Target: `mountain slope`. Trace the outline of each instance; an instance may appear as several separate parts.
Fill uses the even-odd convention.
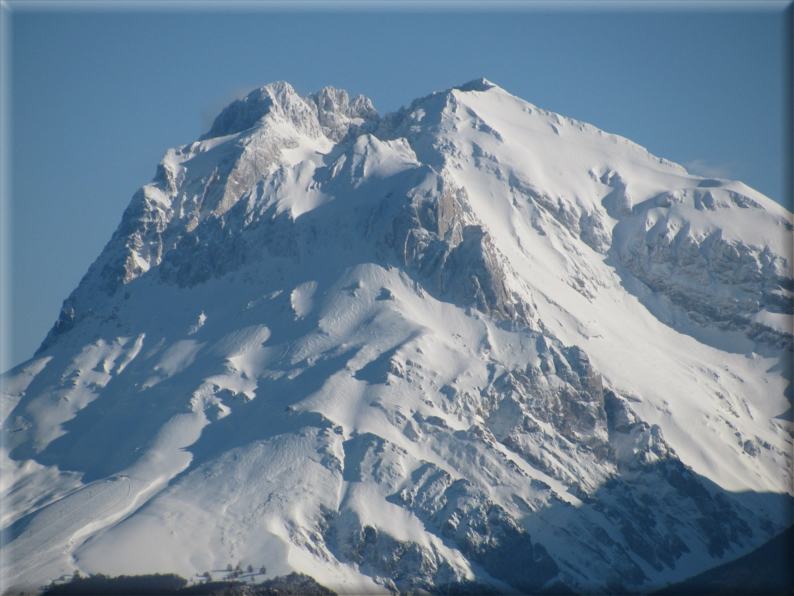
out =
[[[791,593],[794,586],[794,571],[790,563],[794,556],[794,527],[789,529],[775,537],[758,549],[732,562],[707,571],[680,584],[674,585],[657,592],[658,596],[673,596],[683,594],[734,594],[738,596],[746,594],[785,595]]]
[[[416,100],[406,109],[380,117],[368,100],[329,88],[301,99],[287,83],[268,84],[226,107],[202,140],[167,152],[153,181],[135,195],[111,241],[70,297],[36,357],[3,377],[3,586],[34,586],[74,569],[113,574],[172,572],[189,575],[240,561],[282,575],[298,569],[342,593],[429,590],[455,582],[483,581],[508,592],[566,588],[578,592],[650,591],[747,552],[790,524],[792,426],[790,416],[792,329],[791,213],[738,182],[699,178],[624,139],[532,106],[483,79]]]

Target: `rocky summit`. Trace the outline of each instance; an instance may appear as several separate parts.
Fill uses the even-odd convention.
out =
[[[418,99],[396,113],[379,115],[369,100],[330,87],[301,98],[287,82],[268,84],[226,107],[201,139],[166,152],[153,180],[136,193],[108,244],[69,298],[36,356],[2,377],[2,582],[7,591],[35,590],[62,575],[175,573],[195,580],[240,564],[278,576],[304,572],[337,593],[647,593],[751,552],[791,525],[792,213],[740,182],[699,177],[623,138],[537,107],[482,79]]]

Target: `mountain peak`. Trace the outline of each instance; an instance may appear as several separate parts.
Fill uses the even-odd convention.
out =
[[[320,114],[336,113],[344,115],[351,118],[361,118],[368,119],[377,117],[378,114],[370,100],[362,95],[358,95],[351,99],[347,91],[342,89],[338,89],[331,86],[327,86],[315,93],[309,94],[306,98],[307,101],[316,106]]]
[[[112,239],[71,296],[37,356],[2,378],[1,498],[5,504],[0,573],[7,593],[34,590],[49,578],[80,573],[215,573],[229,563],[309,572],[341,593],[492,592],[494,580],[508,593],[645,593],[747,551],[790,524],[791,436],[789,363],[792,349],[791,213],[740,183],[696,177],[617,136],[534,106],[482,79],[426,96],[381,119],[368,99],[329,86],[302,99],[287,82],[266,84],[224,108],[204,140],[169,150],[154,180],[136,193]]]
[[[253,127],[269,114],[279,114],[293,120],[305,120],[308,111],[305,104],[289,83],[282,81],[277,81],[255,89],[243,98],[234,101],[221,111],[214,121],[209,131],[200,138],[202,140],[235,134]]]
[[[455,89],[466,92],[471,91],[483,92],[495,88],[500,88],[490,81],[483,77],[481,77],[452,88]]]
[[[252,127],[262,118],[272,110],[275,102],[279,99],[283,99],[290,93],[294,93],[293,89],[287,82],[275,82],[261,87],[252,91],[242,99],[235,100],[225,108],[221,112],[215,119],[209,131],[201,139],[215,138],[237,133]]]
[[[361,95],[356,96],[351,100],[347,91],[328,86],[317,92],[309,95],[304,99],[308,105],[316,110],[318,120],[326,136],[332,140],[338,142],[347,134],[351,124],[360,125],[367,121],[374,121],[378,119],[378,113],[369,99]]]
[[[351,98],[345,90],[328,86],[302,99],[288,82],[278,81],[260,87],[252,91],[243,98],[234,101],[221,111],[206,134],[202,136],[201,140],[226,136],[242,132],[252,128],[268,115],[277,115],[288,120],[313,136],[318,135],[317,124],[328,138],[335,142],[341,141],[351,125],[360,125],[368,121],[375,121],[380,117],[369,99],[361,95]]]

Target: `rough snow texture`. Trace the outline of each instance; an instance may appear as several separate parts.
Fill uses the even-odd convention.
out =
[[[532,106],[483,79],[416,100],[406,109],[380,117],[367,99],[329,88],[301,99],[287,83],[270,84],[227,106],[200,141],[167,151],[154,180],[136,193],[108,245],[70,297],[36,357],[3,376],[3,586],[35,588],[61,574],[174,572],[190,576],[241,562],[280,575],[296,569],[343,593],[411,592],[453,585],[489,586],[500,591],[571,590],[602,593],[650,591],[747,552],[790,524],[792,292],[791,213],[739,182],[698,178],[627,140]]]

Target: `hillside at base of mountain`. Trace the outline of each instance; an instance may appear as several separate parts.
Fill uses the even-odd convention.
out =
[[[157,574],[153,575],[108,577],[101,574],[85,578],[78,577],[66,582],[53,584],[44,592],[43,596],[292,596],[335,596],[336,593],[319,584],[310,577],[304,574],[292,573],[287,576],[272,578],[259,583],[252,583],[234,579],[223,581],[204,581],[189,584],[187,579],[174,575]]]
[[[759,596],[787,596],[794,593],[794,528],[790,527],[756,550],[735,560],[704,572],[683,582],[673,585],[654,593],[655,596],[716,595],[742,596],[752,594]]]
[[[740,182],[696,176],[623,138],[539,108],[481,79],[418,99],[396,113],[380,115],[369,100],[330,87],[302,98],[286,83],[271,83],[226,106],[200,140],[167,151],[152,182],[137,191],[109,242],[70,297],[35,357],[2,375],[0,470],[0,578],[7,593],[35,590],[64,575],[198,574],[236,562],[282,576],[299,571],[339,594],[436,593],[450,586],[478,586],[496,593],[650,593],[753,551],[792,524],[792,368],[794,296],[791,212]]]

